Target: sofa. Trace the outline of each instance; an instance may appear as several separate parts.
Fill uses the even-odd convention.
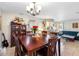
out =
[[[64,38],[71,39],[75,40],[73,39],[78,40],[79,40],[79,35],[77,35],[79,32],[75,31],[62,31],[61,35],[59,32],[59,35]]]

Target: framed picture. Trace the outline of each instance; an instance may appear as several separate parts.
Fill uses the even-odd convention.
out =
[[[78,28],[78,23],[76,22],[77,23],[72,23],[72,28]]]

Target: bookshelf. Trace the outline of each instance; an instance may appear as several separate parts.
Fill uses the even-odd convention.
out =
[[[11,21],[11,47],[15,46],[15,40],[13,36],[13,34],[15,34],[17,38],[18,37],[20,36],[21,35],[26,35],[26,25],[22,23],[20,19],[18,17],[18,19]],[[18,36],[18,35],[19,35],[19,36]]]

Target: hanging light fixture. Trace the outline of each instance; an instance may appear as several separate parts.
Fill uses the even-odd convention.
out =
[[[26,8],[27,13],[28,13],[34,16],[39,15],[39,14],[41,10],[41,6],[35,2],[33,2],[29,4]]]

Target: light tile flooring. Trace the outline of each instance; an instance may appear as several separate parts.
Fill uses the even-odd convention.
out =
[[[61,45],[61,56],[79,56],[79,41],[75,41],[73,42],[69,41],[65,41],[63,38],[61,41],[62,42]]]

